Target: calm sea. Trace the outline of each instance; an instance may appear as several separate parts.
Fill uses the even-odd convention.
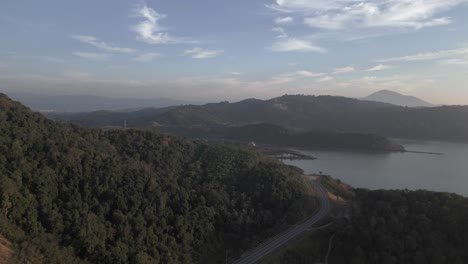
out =
[[[321,172],[339,179],[355,187],[362,187],[372,189],[425,189],[434,191],[451,192],[460,194],[468,197],[468,144],[438,142],[397,140],[408,150],[443,153],[443,155],[436,155],[412,153],[400,153],[378,154],[328,151],[299,151],[306,154],[314,156],[318,160],[301,160],[283,161],[287,164],[302,168],[308,174]]]

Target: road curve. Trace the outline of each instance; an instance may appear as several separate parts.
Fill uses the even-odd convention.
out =
[[[320,209],[315,215],[304,222],[293,227],[271,239],[265,242],[256,248],[248,252],[243,255],[237,260],[231,264],[252,264],[256,263],[266,256],[272,253],[282,246],[290,241],[308,230],[312,226],[321,220],[329,214],[331,210],[331,204],[325,190],[319,184],[314,181],[310,181],[315,190],[318,192],[320,203]]]

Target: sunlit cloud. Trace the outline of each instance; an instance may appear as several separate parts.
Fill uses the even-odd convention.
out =
[[[325,73],[313,72],[305,70],[300,70],[302,71],[298,71],[287,73],[282,74],[274,76],[272,79],[275,82],[279,82],[284,83],[296,80],[302,78],[313,78],[320,77],[325,75]]]
[[[323,53],[327,50],[321,47],[320,47],[313,44],[309,41],[295,38],[286,38],[281,40],[280,40],[273,44],[272,46],[268,47],[269,50],[277,52],[314,52]]]
[[[326,82],[334,80],[334,78],[330,76],[325,76],[325,77],[318,79],[317,78],[317,82]]]
[[[137,39],[150,44],[164,44],[187,43],[195,43],[194,41],[178,38],[172,36],[168,33],[166,28],[162,26],[160,22],[167,16],[167,15],[159,13],[153,9],[145,5],[142,5],[135,10],[135,16],[144,19],[134,27],[134,30],[137,34]]]
[[[351,66],[346,66],[348,67],[335,68],[332,74],[341,74],[350,73],[355,71],[355,68]]]
[[[459,49],[443,50],[441,51],[421,53],[410,55],[400,57],[396,57],[379,60],[381,62],[400,62],[421,61],[436,60],[443,59],[468,55],[468,48],[463,48]]]
[[[278,24],[285,24],[292,23],[294,20],[294,18],[290,16],[286,16],[288,17],[279,17],[275,19],[275,23]]]
[[[413,1],[403,0],[381,1],[328,0],[307,1],[303,0],[276,0],[274,4],[268,5],[268,7],[279,12],[294,14],[301,16],[305,24],[311,27],[333,30],[352,27],[406,27],[418,29],[426,27],[445,25],[450,24],[452,21],[450,17],[438,15],[457,6],[466,1],[464,0],[427,0]]]
[[[183,55],[190,56],[195,59],[204,59],[213,58],[218,56],[224,52],[224,51],[219,49],[213,50],[209,50],[197,47],[196,48],[190,49],[185,51]]]
[[[366,70],[366,71],[371,72],[381,71],[393,68],[393,66],[386,65],[382,64],[378,64],[380,65],[377,65]]]

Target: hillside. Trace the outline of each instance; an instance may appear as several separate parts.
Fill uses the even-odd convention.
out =
[[[251,99],[233,103],[224,102],[208,104],[200,106],[191,105],[177,107],[168,111],[146,116],[145,119],[138,118],[127,120],[134,128],[152,128],[162,130],[189,129],[204,132],[218,127],[239,126],[262,123],[267,123],[282,126],[291,131],[333,131],[381,135],[387,137],[431,140],[468,141],[468,106],[446,106],[426,108],[414,108],[402,107],[389,104],[334,96],[318,96],[286,95],[281,97],[265,100]],[[105,119],[89,122],[85,118],[81,118],[78,123],[85,125],[105,126],[111,124]],[[123,123],[122,117],[117,123]]]
[[[374,101],[379,102],[388,103],[400,106],[409,107],[433,107],[434,105],[417,97],[404,95],[393,91],[385,90],[381,90],[370,95],[366,97],[362,98],[362,100]]]
[[[306,149],[319,149],[338,150],[379,152],[404,151],[403,147],[381,136],[366,134],[319,131],[298,132],[294,133],[280,126],[263,123],[242,126],[238,127],[225,127],[214,129],[208,134],[212,138],[236,140],[247,142],[253,141],[257,143],[270,145],[278,147]]]
[[[468,241],[468,199],[454,194],[419,191],[378,190],[374,191],[360,189],[354,190],[355,196],[352,201],[352,218],[336,218],[331,225],[304,237],[264,262],[269,264],[292,263],[303,264],[320,262],[340,264],[361,264],[376,263],[395,264],[399,263],[418,264],[436,264],[445,263],[462,264],[468,262],[468,255],[466,248]]]
[[[16,253],[13,257],[19,263],[214,263],[223,258],[226,250],[235,255],[288,225],[296,222],[315,209],[314,201],[299,169],[287,166],[277,161],[243,149],[224,146],[209,146],[201,143],[147,131],[103,131],[99,129],[85,129],[51,121],[0,94],[0,234],[10,240]]]

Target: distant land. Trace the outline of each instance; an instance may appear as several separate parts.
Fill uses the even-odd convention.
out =
[[[381,90],[370,95],[366,97],[362,98],[362,100],[374,101],[379,102],[388,103],[400,106],[409,107],[434,107],[435,105],[416,97],[412,96],[403,95],[399,93],[393,91],[387,90]]]
[[[82,114],[76,117],[65,114],[56,113],[52,118],[91,127],[122,126],[126,119],[129,128],[148,129],[167,131],[185,131],[198,132],[202,134],[212,132],[221,127],[238,127],[247,125],[264,123],[281,126],[292,132],[322,131],[351,133],[374,134],[392,138],[468,142],[468,106],[408,107],[402,107],[386,103],[367,101],[344,97],[330,96],[286,95],[268,100],[249,99],[234,103],[224,102],[201,105],[188,105],[159,109],[147,109],[143,111],[124,113],[101,112]]]
[[[66,95],[52,96],[33,94],[13,93],[8,95],[35,111],[46,112],[91,112],[100,110],[121,111],[133,111],[151,107],[154,108],[161,108],[175,105],[196,104],[196,102],[192,102],[160,97],[144,99],[132,98],[123,98],[81,95]]]

